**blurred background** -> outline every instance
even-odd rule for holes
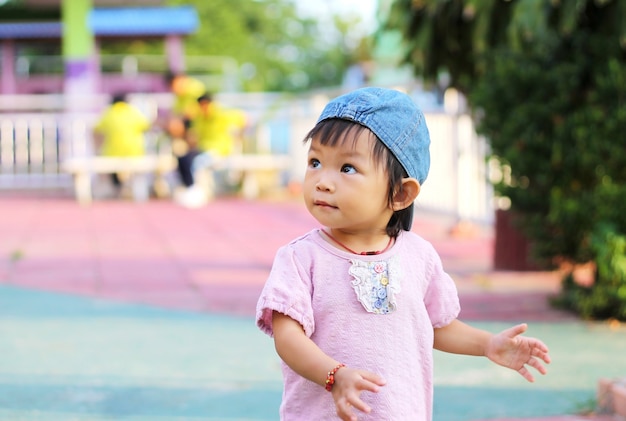
[[[626,416],[625,390],[626,246],[626,2],[619,0],[192,0],[0,0],[0,356],[0,419],[56,420],[77,419],[198,419],[209,412],[213,420],[274,419],[280,398],[280,374],[271,343],[250,326],[250,312],[277,247],[312,224],[298,203],[306,153],[301,142],[328,100],[361,86],[382,86],[405,91],[423,109],[431,135],[432,167],[417,202],[421,232],[436,245],[460,289],[467,315],[491,330],[521,319],[537,321],[540,336],[555,345],[554,375],[537,389],[521,388],[514,380],[469,361],[441,359],[434,419],[450,421],[569,414],[580,419],[615,420]],[[175,206],[172,199],[180,184],[168,121],[178,101],[165,75],[181,73],[201,82],[220,105],[245,112],[247,120],[240,147],[226,165],[233,182],[196,213]],[[138,176],[129,197],[112,199],[105,193],[111,161],[100,161],[94,128],[116,94],[122,93],[151,123],[145,134],[146,159],[128,165]],[[226,365],[235,379],[223,382],[222,365]],[[237,225],[256,241],[227,229]],[[205,355],[214,355],[223,363],[206,364]],[[231,344],[231,348],[215,347],[216,340]]]

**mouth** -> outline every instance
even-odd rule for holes
[[[315,202],[314,200],[314,205],[320,207],[325,208],[329,208],[336,209],[337,207],[330,204],[324,201],[322,201],[316,200]]]

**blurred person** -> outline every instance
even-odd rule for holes
[[[136,157],[145,155],[145,132],[150,129],[151,123],[148,119],[139,109],[128,102],[125,94],[115,94],[112,98],[110,105],[103,113],[94,126],[95,144],[97,153],[102,156],[111,157]],[[110,175],[116,196],[120,195],[125,176],[124,174],[114,173]]]
[[[200,207],[208,201],[209,193],[205,187],[197,184],[196,173],[199,169],[208,167],[217,159],[229,156],[236,151],[240,151],[244,130],[247,124],[247,117],[241,110],[224,108],[214,100],[212,95],[207,93],[197,98],[198,111],[194,118],[184,120],[186,148],[179,148],[178,159],[178,170],[183,187],[176,192],[174,198],[177,203],[190,208]],[[224,182],[223,178],[217,181]]]
[[[166,76],[166,82],[171,92],[174,96],[174,101],[172,107],[170,116],[167,127],[167,131],[173,139],[182,138],[184,135],[184,120],[191,120],[199,113],[199,107],[196,99],[206,93],[206,87],[203,82],[184,73],[169,72]]]
[[[428,174],[430,165],[430,138],[423,114],[408,95],[394,90],[373,87],[354,90],[329,102],[304,141],[309,145],[308,162],[303,185],[304,201],[309,212],[322,226],[302,235],[277,251],[271,271],[257,303],[256,324],[262,331],[273,337],[276,350],[282,361],[284,389],[279,412],[281,420],[432,420],[434,348],[445,352],[485,357],[495,363],[518,372],[527,381],[535,381],[531,368],[544,375],[550,359],[548,347],[538,339],[522,336],[528,325],[519,324],[494,334],[471,326],[459,320],[460,305],[455,282],[443,269],[440,257],[431,244],[411,230],[415,201]]]

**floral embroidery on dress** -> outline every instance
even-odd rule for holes
[[[368,312],[379,314],[388,314],[396,310],[396,294],[400,292],[400,287],[398,281],[400,278],[396,272],[398,265],[394,264],[396,259],[392,258],[386,261],[378,261],[368,262],[355,259],[351,260],[352,265],[348,272],[354,277],[352,284],[358,300]]]

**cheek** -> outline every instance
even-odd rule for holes
[[[303,181],[303,187],[309,187],[315,184],[314,178],[310,170],[307,169],[307,171],[305,173]]]
[[[377,183],[375,188],[377,196],[380,197],[380,201],[383,206],[385,207],[389,206],[389,186],[387,180],[385,180],[378,183]]]
[[[314,176],[312,176],[308,170],[305,174],[302,184],[302,188],[305,199],[308,195],[309,196],[315,191],[317,182]]]

